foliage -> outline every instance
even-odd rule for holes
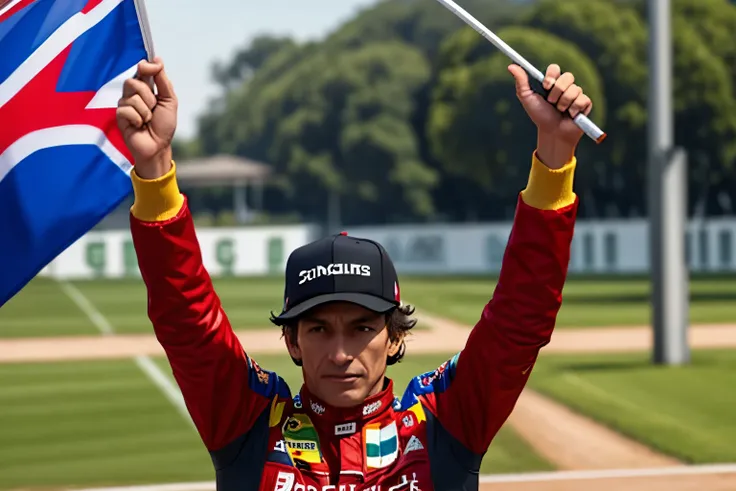
[[[212,69],[223,94],[200,119],[197,143],[179,151],[195,154],[231,153],[270,163],[277,175],[265,192],[265,212],[278,215],[298,212],[303,220],[322,221],[338,203],[342,220],[350,224],[432,220],[509,219],[513,213],[516,195],[525,183],[536,133],[516,99],[506,57],[436,2],[420,0],[384,0],[358,14],[320,42],[299,43],[284,37],[260,36]],[[576,186],[583,216],[632,216],[646,213],[648,90],[648,30],[645,0],[543,0],[524,2],[505,0],[465,0],[460,4],[543,71],[552,62],[573,73],[596,104],[592,116],[610,135],[600,147],[585,139],[579,147]],[[690,209],[701,208],[710,214],[729,212],[729,203],[736,198],[736,45],[732,41],[736,26],[736,6],[725,0],[673,0],[675,143],[686,148],[689,156]]]

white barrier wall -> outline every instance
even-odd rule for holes
[[[382,243],[393,259],[399,272],[442,274],[485,274],[499,271],[504,250],[511,228],[511,223],[503,224],[469,225],[454,224],[425,226],[369,227],[347,228],[351,235],[373,239]],[[570,273],[644,273],[648,271],[648,226],[645,220],[626,220],[584,221],[577,222],[571,250]],[[692,271],[723,272],[736,271],[736,218],[719,218],[689,224],[686,239],[686,259]]]
[[[378,240],[386,247],[400,273],[417,274],[491,274],[499,271],[511,223],[498,224],[408,225],[385,227],[344,227],[351,235]],[[315,238],[315,228],[309,225],[242,228],[204,228],[197,230],[205,265],[212,276],[229,275],[244,276],[282,273],[289,253],[297,247]],[[572,246],[570,272],[575,273],[645,273],[648,268],[648,227],[644,220],[578,221]],[[47,267],[41,274],[64,278],[123,277],[140,275],[129,231],[91,232],[71,246]],[[692,272],[736,272],[736,218],[719,218],[689,224],[686,242],[688,264]]]
[[[282,274],[289,254],[293,249],[313,239],[313,228],[309,226],[276,226],[270,227],[226,228],[202,228],[197,231],[205,266],[212,276],[257,276],[269,274]],[[129,231],[106,231],[89,233],[73,244],[44,269],[40,274],[59,278],[80,279],[101,277],[118,278],[140,275],[135,252]]]

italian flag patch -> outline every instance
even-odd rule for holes
[[[396,423],[392,421],[388,426],[381,427],[381,424],[372,424],[364,427],[364,447],[366,468],[383,468],[392,464],[398,458],[398,436]]]

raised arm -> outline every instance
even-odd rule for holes
[[[157,337],[165,351],[192,418],[205,444],[210,451],[220,450],[250,430],[275,393],[287,393],[286,385],[275,374],[262,371],[245,353],[229,322],[203,263],[200,249],[186,198],[181,194],[176,181],[176,167],[171,158],[170,142],[176,123],[176,98],[160,64],[142,63],[138,68],[142,76],[154,76],[159,93],[157,98],[145,83],[139,80],[127,80],[118,111],[118,118],[126,143],[133,154],[136,165],[131,174],[135,197],[130,219],[132,236],[148,298],[148,314]]]
[[[249,430],[275,393],[286,390],[277,375],[263,371],[248,358],[233,330],[204,266],[191,215],[186,200],[179,192],[175,177],[175,165],[160,179],[144,180],[132,172],[135,194],[135,203],[131,211],[131,231],[140,269],[148,292],[148,314],[157,337],[165,351],[190,413],[203,440],[209,450],[218,450]]]
[[[463,459],[468,465],[480,465],[478,457],[486,452],[492,440],[512,411],[529,377],[541,348],[549,343],[561,303],[563,287],[566,279],[578,201],[573,191],[573,179],[576,166],[575,148],[582,134],[570,119],[558,113],[569,108],[574,114],[581,111],[590,112],[591,101],[574,85],[570,74],[560,75],[558,66],[548,68],[548,77],[557,80],[550,96],[558,107],[549,104],[531,91],[525,73],[518,67],[511,70],[517,80],[517,94],[527,112],[539,129],[537,150],[534,154],[528,184],[520,195],[499,278],[493,295],[470,334],[464,349],[434,372],[415,378],[407,389],[404,404],[409,405],[418,398],[455,442],[474,454]]]
[[[475,454],[484,454],[495,435],[508,417],[527,381],[541,348],[549,343],[561,302],[561,295],[568,268],[570,246],[577,207],[577,199],[571,191],[575,160],[558,170],[547,169],[535,156],[528,186],[520,196],[498,283],[491,299],[471,332],[464,350],[445,364],[428,385],[422,385],[423,376],[414,380],[410,391],[420,396],[427,407],[451,435]]]

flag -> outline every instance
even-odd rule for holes
[[[0,307],[14,295],[59,254],[98,223],[132,192],[130,177],[132,158],[125,146],[116,122],[116,109],[124,80],[134,75],[138,62],[147,58],[150,41],[141,0],[13,0],[5,2],[0,2]]]

